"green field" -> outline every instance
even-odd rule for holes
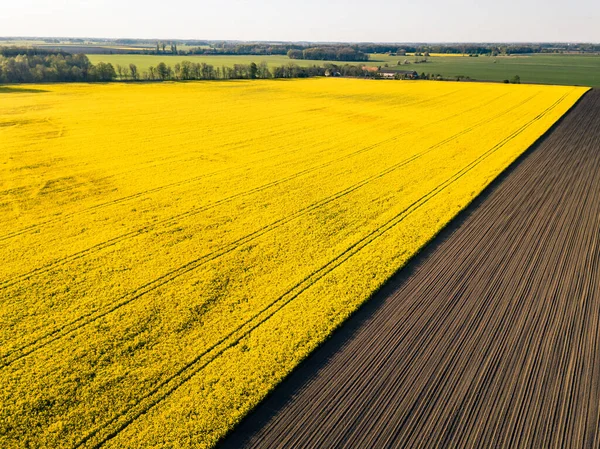
[[[292,60],[284,55],[263,56],[259,55],[168,55],[153,55],[107,54],[87,54],[88,57],[92,63],[105,62],[127,66],[131,63],[135,64],[141,72],[147,71],[150,66],[156,66],[158,63],[163,62],[172,66],[177,63],[186,60],[197,63],[204,62],[219,67],[224,66],[231,67],[235,64],[248,64],[251,62],[259,63],[262,61],[267,61],[270,67],[280,66],[292,62],[302,66],[313,65],[321,65],[327,62],[337,63],[333,61],[320,61]],[[381,62],[372,61],[367,64],[374,66],[381,65]]]
[[[501,81],[519,75],[523,83],[540,83],[573,85],[600,86],[600,55],[537,54],[524,56],[492,57],[487,56],[473,57],[431,57],[427,63],[404,65],[399,68],[404,69],[415,70],[419,73],[441,74],[445,77],[466,76],[478,80]],[[414,57],[403,58],[380,55],[373,55],[371,59],[376,59],[389,64],[390,68],[394,67],[400,59],[407,59],[414,62]]]
[[[467,76],[476,80],[501,81],[519,75],[522,83],[538,83],[593,86],[600,87],[600,55],[590,55],[540,54],[522,56],[498,57],[481,56],[476,58],[468,57],[430,57],[427,63],[396,66],[398,61],[406,59],[412,62],[416,57],[391,56],[374,54],[366,65],[381,66],[388,64],[390,69],[415,70],[420,73],[440,74],[445,77]],[[101,61],[126,66],[130,63],[135,63],[140,71],[146,71],[151,66],[155,66],[161,61],[173,65],[184,60],[195,62],[204,62],[217,66],[230,66],[255,62],[267,61],[271,67],[294,62],[300,65],[321,65],[328,61],[291,60],[284,55],[270,56],[211,56],[131,55],[123,54],[119,55],[91,54],[87,55],[94,64]]]

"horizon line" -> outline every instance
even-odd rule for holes
[[[448,45],[457,44],[461,45],[470,44],[493,44],[497,45],[504,44],[565,44],[569,45],[574,44],[583,44],[600,45],[600,42],[584,41],[538,41],[534,40],[530,41],[457,41],[347,41],[293,40],[282,40],[272,39],[268,40],[260,39],[216,39],[194,38],[164,38],[154,37],[150,38],[130,37],[104,37],[82,36],[0,36],[0,40],[6,40],[10,39],[15,40],[19,39],[23,40],[62,39],[110,40],[114,41],[119,40],[160,41],[182,42],[191,41],[222,42],[259,43],[281,43],[293,44],[297,43],[306,44],[373,44],[402,45],[426,45],[437,44]]]

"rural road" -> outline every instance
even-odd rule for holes
[[[381,448],[386,447],[529,448],[600,448],[600,92],[591,90],[539,145],[531,149],[495,182],[430,245],[306,361],[220,444],[225,448]]]

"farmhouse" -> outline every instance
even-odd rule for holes
[[[418,72],[414,71],[394,70],[384,69],[379,71],[382,78],[389,79],[399,78],[406,79],[418,79],[419,77]]]
[[[362,69],[364,71],[374,73],[379,71],[378,67],[372,66],[363,66]]]
[[[325,72],[325,76],[328,77],[341,77],[341,73],[338,71],[332,71],[334,70],[327,69]]]

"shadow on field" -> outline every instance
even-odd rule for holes
[[[27,88],[22,87],[0,86],[0,94],[21,93],[44,93],[49,92],[49,91],[41,89]]]
[[[520,164],[534,152],[548,136],[581,101],[585,94],[557,122],[495,179],[464,209],[402,268],[397,271],[385,284],[348,319],[318,348],[310,355],[285,379],[216,446],[220,448],[236,449],[244,446],[270,422],[302,389],[326,367],[329,361],[375,314],[428,258],[443,243],[447,241],[516,168]]]

